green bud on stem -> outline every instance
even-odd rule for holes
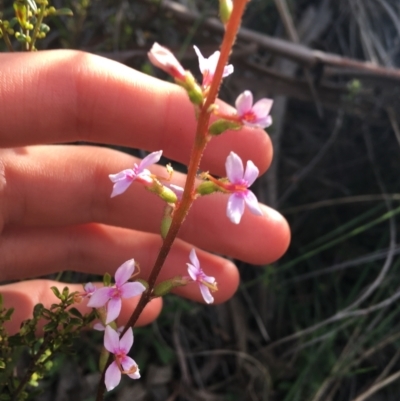
[[[220,190],[218,186],[214,183],[211,181],[203,181],[196,189],[196,193],[202,196],[211,194],[216,192],[220,192]]]
[[[221,22],[225,25],[227,24],[230,18],[232,12],[233,6],[232,0],[219,0],[219,11]]]
[[[209,128],[209,134],[213,136],[217,136],[223,133],[228,130],[238,130],[242,128],[242,124],[240,122],[232,121],[221,119],[219,119],[211,124]]]

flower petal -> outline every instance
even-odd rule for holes
[[[224,67],[223,76],[224,78],[230,75],[234,72],[234,68],[233,65],[229,64]]]
[[[107,303],[110,298],[111,294],[113,290],[111,287],[101,287],[103,288],[98,288],[91,296],[89,301],[87,305],[90,307],[95,308],[99,308],[103,306]]]
[[[239,183],[243,178],[243,164],[241,159],[236,153],[232,152],[231,151],[226,160],[225,166],[226,170],[226,173],[228,178],[231,183]]]
[[[111,298],[107,305],[107,309],[106,324],[108,324],[115,320],[116,320],[119,315],[121,310],[122,304],[121,298]]]
[[[129,352],[132,347],[134,340],[133,331],[131,326],[121,338],[119,342],[119,346],[120,350],[126,354]]]
[[[115,354],[119,351],[120,342],[118,333],[112,328],[110,326],[106,326],[105,328],[104,339],[104,346],[108,352]]]
[[[238,225],[244,212],[245,203],[243,197],[239,195],[235,194],[233,194],[229,197],[227,205],[227,216],[231,221],[231,222]]]
[[[197,281],[199,273],[199,268],[196,267],[189,263],[187,263],[188,269],[188,273],[191,278],[193,281]]]
[[[121,372],[117,365],[115,361],[110,364],[110,365],[107,369],[105,375],[105,386],[106,384],[107,391],[111,391],[113,389],[120,383],[121,377]]]
[[[238,97],[235,102],[235,104],[237,111],[238,115],[240,116],[251,110],[253,102],[253,96],[251,92],[247,90],[238,96]]]
[[[200,263],[197,256],[196,252],[194,248],[192,248],[189,255],[189,259],[191,263],[197,270],[201,270],[200,267]]]
[[[130,259],[122,264],[116,271],[115,274],[115,282],[117,287],[121,286],[129,280],[133,273],[135,269],[135,263],[134,259]]]
[[[142,283],[138,282],[128,282],[123,285],[120,289],[122,298],[129,298],[142,294],[146,289],[146,288]]]
[[[202,54],[197,46],[194,45],[193,47],[197,56],[199,60],[199,68],[201,73],[203,74],[207,69],[207,61]]]
[[[208,287],[203,284],[200,283],[199,286],[202,296],[204,300],[207,304],[213,303],[214,299]]]
[[[248,190],[244,197],[245,202],[252,214],[262,216],[263,214],[259,206],[258,201],[256,197],[252,191]]]
[[[257,179],[259,172],[258,168],[255,165],[250,159],[249,161],[247,161],[245,172],[243,177],[247,184],[247,187],[250,187],[254,182]]]
[[[158,43],[154,43],[148,54],[151,63],[157,67],[163,70],[177,79],[184,80],[185,76],[185,71],[171,51],[164,47],[159,45]]]
[[[111,198],[121,194],[127,190],[127,189],[135,179],[136,178],[134,172],[130,169],[126,169],[128,170],[123,170],[122,172],[115,174],[110,174],[109,176],[110,180],[114,183],[113,188],[111,195]]]
[[[258,118],[264,118],[269,114],[273,104],[273,100],[268,98],[262,98],[253,105],[252,109]]]
[[[156,164],[160,159],[162,155],[163,151],[161,150],[159,151],[153,152],[148,155],[140,162],[138,167],[140,172],[151,165]]]
[[[134,368],[135,366],[136,370],[134,373],[130,374],[128,374],[129,377],[133,379],[139,379],[140,377],[139,369],[138,366],[135,361],[131,358],[127,356],[121,360],[121,364],[124,370],[124,371],[128,371],[132,369],[133,366]]]

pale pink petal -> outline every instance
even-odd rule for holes
[[[95,323],[93,326],[93,329],[99,331],[103,331],[105,330],[105,326],[102,323],[98,322],[99,323]]]
[[[121,338],[119,344],[119,346],[120,350],[126,354],[129,352],[133,344],[134,340],[133,332],[132,328],[129,328],[126,332]]]
[[[220,52],[219,51],[215,51],[207,60],[208,68],[207,67],[208,71],[211,73],[212,77],[215,73],[216,68],[219,60],[220,54]]]
[[[185,76],[185,71],[173,54],[169,50],[164,47],[159,45],[158,43],[154,43],[154,44],[148,53],[148,56],[152,64],[170,74],[175,78],[179,79],[184,80]]]
[[[105,326],[104,342],[104,346],[108,352],[115,354],[119,351],[119,344],[120,342],[118,333],[113,329],[109,326]]]
[[[128,281],[132,275],[135,269],[135,264],[134,259],[130,259],[122,264],[116,271],[115,274],[115,282],[117,287],[119,287]]]
[[[259,119],[264,118],[269,114],[273,104],[273,100],[268,98],[263,98],[258,101],[253,105],[252,109],[255,114]]]
[[[272,118],[269,114],[268,116],[262,118],[258,118],[253,121],[255,122],[250,122],[245,120],[243,121],[244,125],[252,127],[256,127],[266,128],[272,125]]]
[[[134,176],[132,176],[132,170],[124,170],[124,172],[109,175],[110,181],[114,182],[113,189],[110,197],[114,197],[123,193],[124,193],[134,180]],[[125,173],[125,172],[129,171],[130,173],[129,174]]]
[[[179,200],[181,200],[184,190],[185,189],[177,185],[173,184],[163,184],[168,187],[174,192],[178,199]]]
[[[96,287],[93,283],[89,282],[84,285],[84,291],[88,294],[92,294],[95,290],[96,292]]]
[[[138,379],[140,378],[140,374],[138,366],[135,361],[131,358],[127,356],[121,360],[121,364],[123,368],[124,371],[128,371],[133,367],[137,368],[136,369],[136,371],[134,373],[130,374],[128,374],[129,377],[133,379]]]
[[[187,262],[188,269],[188,273],[190,277],[191,277],[193,281],[197,281],[199,272],[199,268],[196,267],[188,263]]]
[[[244,197],[245,202],[252,214],[262,216],[263,214],[259,206],[258,201],[254,193],[249,190],[248,190]]]
[[[247,184],[247,187],[251,186],[257,178],[259,173],[259,170],[251,160],[250,160],[248,161],[247,162],[245,172],[243,177]]]
[[[87,305],[90,307],[95,308],[99,308],[103,306],[107,303],[110,298],[113,291],[114,290],[110,287],[104,287],[97,289],[91,296],[89,301]]]
[[[143,171],[143,170],[151,165],[156,164],[160,159],[162,155],[163,151],[161,150],[159,151],[153,152],[146,156],[139,164],[139,171]]]
[[[202,296],[204,300],[207,304],[213,303],[214,299],[213,296],[212,296],[209,288],[203,284],[199,284],[199,286]]]
[[[237,194],[231,194],[228,200],[227,207],[227,216],[231,221],[231,222],[238,225],[244,212],[245,203],[243,198],[241,195]]]
[[[115,361],[110,364],[110,365],[107,369],[105,375],[105,386],[106,384],[107,391],[111,391],[113,389],[120,383],[121,377],[121,372],[117,365]]]
[[[140,295],[141,294],[146,290],[146,288],[142,283],[138,282],[128,282],[123,285],[120,289],[122,298],[129,298]]]
[[[122,304],[121,298],[111,298],[107,305],[107,311],[106,324],[108,324],[115,320],[116,320],[119,315],[121,310]]]
[[[215,284],[215,280],[216,281],[214,277],[205,275],[203,271],[203,274],[202,281],[204,281],[211,284]]]
[[[200,263],[197,256],[196,252],[194,248],[192,248],[189,255],[189,259],[191,263],[197,270],[201,270],[200,267]]]
[[[207,69],[207,60],[205,59],[200,51],[197,46],[193,46],[194,49],[199,60],[199,68],[201,73],[203,74]]]
[[[240,116],[251,110],[253,102],[253,96],[251,92],[247,90],[240,94],[236,100],[235,105],[239,116]]]
[[[243,164],[241,159],[236,153],[232,152],[231,151],[228,157],[227,157],[225,165],[227,176],[230,182],[232,183],[236,183],[240,182],[243,178]]]
[[[230,75],[234,72],[234,68],[232,64],[228,65],[224,67],[223,76],[224,78]]]

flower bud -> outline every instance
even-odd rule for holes
[[[203,181],[196,189],[196,193],[202,196],[204,195],[208,195],[220,191],[220,189],[216,184],[211,181]]]
[[[196,81],[192,74],[188,71],[186,71],[185,79],[183,80],[175,79],[176,83],[181,86],[187,91],[189,98],[193,104],[197,105],[201,105],[202,104],[204,99],[203,94],[203,92],[201,88]]]
[[[214,136],[215,136],[219,135],[228,130],[239,130],[242,126],[243,125],[239,122],[232,121],[221,119],[219,119],[211,124],[209,128],[209,133]]]
[[[152,64],[157,67],[161,69],[173,77],[178,80],[185,81],[186,72],[179,62],[175,57],[171,51],[164,47],[159,45],[158,43],[154,43],[148,54],[149,59]]]
[[[162,218],[161,225],[161,229],[160,227],[161,235],[162,239],[165,239],[167,235],[172,222],[172,217],[170,216],[165,216]]]
[[[219,11],[221,22],[225,25],[227,24],[230,18],[232,12],[233,6],[232,0],[219,0]]]
[[[107,363],[110,353],[103,347],[101,351],[100,357],[99,360],[99,368],[100,372],[103,372],[106,367]]]
[[[153,293],[155,297],[159,297],[167,294],[174,288],[186,285],[189,281],[189,278],[185,278],[181,276],[177,276],[173,278],[162,282],[156,285]]]

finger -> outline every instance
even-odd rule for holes
[[[0,209],[5,225],[71,225],[87,223],[94,221],[111,225],[158,233],[165,204],[153,194],[148,192],[139,184],[134,182],[125,194],[111,199],[110,194],[112,185],[108,178],[108,174],[117,172],[132,165],[135,159],[130,156],[104,148],[60,146],[48,147],[37,146],[18,150],[18,155],[13,152],[5,152],[2,158],[4,170],[4,178]],[[225,254],[255,264],[267,263],[280,257],[286,250],[289,240],[289,231],[285,220],[277,212],[262,206],[264,217],[256,216],[246,212],[239,225],[232,224],[226,216],[227,196],[215,194],[197,199],[187,218],[179,235],[184,240],[209,251]],[[175,172],[174,176],[178,183],[183,185],[184,176]],[[166,175],[163,168],[154,166],[153,171],[161,175]]]
[[[65,286],[69,286],[70,292],[82,292],[82,286],[77,284],[68,284],[46,280],[31,280],[0,286],[0,292],[3,297],[5,308],[15,308],[10,321],[5,323],[5,327],[9,334],[15,334],[19,329],[21,322],[32,317],[32,312],[35,305],[41,302],[47,309],[54,303],[59,303],[59,301],[55,296],[51,289],[52,286],[57,287],[61,292]],[[162,300],[158,298],[151,301],[146,307],[138,319],[137,326],[147,325],[157,318],[162,308]],[[121,326],[126,323],[138,302],[139,297],[135,297],[127,300],[123,300],[123,305],[118,322]],[[89,313],[92,309],[87,307],[85,301],[74,305],[82,313]],[[41,322],[40,329],[46,323]]]
[[[126,261],[133,258],[139,265],[141,278],[147,279],[153,266],[161,245],[161,240],[158,235],[142,233],[126,229],[95,224],[82,226],[55,228],[18,228],[5,230],[0,246],[0,275],[3,280],[14,280],[23,278],[40,276],[59,271],[77,271],[103,275],[108,272],[113,275],[118,267]],[[239,278],[236,265],[225,259],[197,249],[197,254],[202,268],[207,275],[215,277],[217,283],[221,283],[219,290],[214,296],[216,303],[221,303],[232,297],[238,286]],[[187,266],[190,250],[194,247],[182,241],[176,239],[159,277],[158,282],[170,279],[176,276],[187,276]],[[179,295],[186,297],[195,301],[202,302],[202,298],[198,289],[192,285],[177,288],[175,292]]]
[[[128,146],[153,151],[163,149],[166,156],[187,164],[193,143],[195,124],[194,110],[184,90],[176,85],[161,81],[110,60],[82,52],[58,50],[27,54],[14,54],[0,55],[0,99],[1,103],[0,118],[2,129],[0,147],[22,146],[31,144],[82,141]],[[271,161],[272,151],[270,140],[262,129],[244,128],[239,131],[229,132],[212,141],[204,156],[202,168],[221,175],[227,151],[234,151],[246,159],[252,159],[261,171],[265,171]]]

